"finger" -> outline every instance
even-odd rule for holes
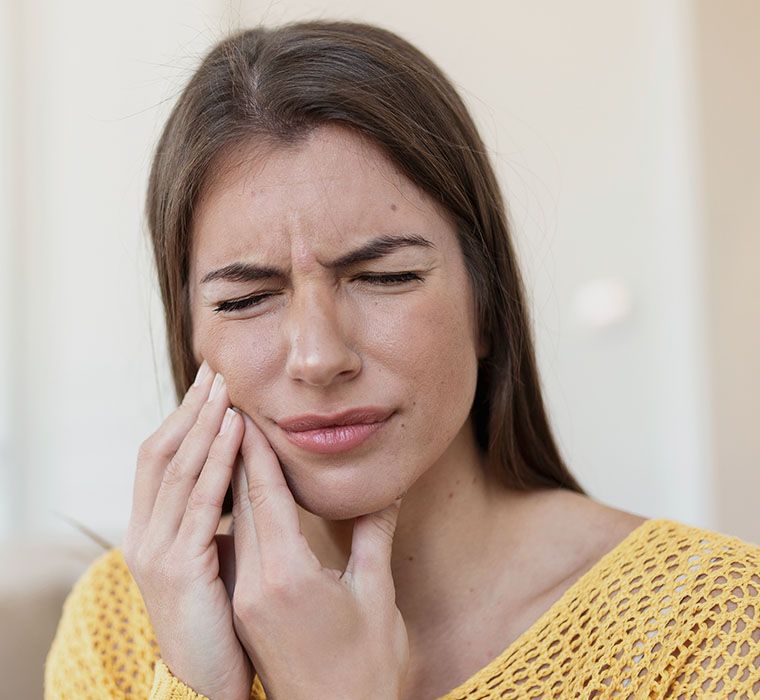
[[[168,416],[157,430],[143,442],[140,448],[135,475],[130,523],[139,541],[150,520],[163,477],[166,465],[177,451],[183,440],[194,423],[207,397],[213,380],[214,375],[205,359],[199,369],[194,383],[185,394],[180,405]]]
[[[285,558],[294,561],[302,554],[304,539],[300,530],[300,520],[296,503],[284,477],[278,458],[265,436],[246,413],[242,413],[245,427],[241,450],[247,483],[247,491],[241,496],[249,500],[263,568],[268,562],[281,561]]]
[[[343,576],[352,578],[356,588],[383,594],[394,587],[390,562],[393,542],[402,500],[402,496],[388,506],[377,512],[358,517],[354,524],[351,553]]]
[[[177,533],[177,541],[182,543],[183,550],[191,556],[207,551],[218,529],[225,495],[229,485],[244,429],[240,416],[231,408],[227,408],[219,431],[210,448],[208,457],[188,498],[186,508]]]
[[[229,404],[229,398],[224,380],[221,374],[217,374],[208,397],[200,411],[198,417],[175,454],[166,466],[149,525],[151,536],[156,543],[174,542],[183,516],[186,510],[189,496],[208,457],[211,445],[219,431],[224,414]]]
[[[236,561],[240,562],[241,576],[247,580],[241,585],[248,586],[252,582],[260,581],[260,554],[250,501],[248,497],[248,486],[243,459],[239,456],[234,466],[232,480],[233,502],[232,511],[233,519],[232,530],[234,537],[234,542]]]

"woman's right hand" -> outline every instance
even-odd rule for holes
[[[122,549],[126,563],[140,591],[160,649],[161,658],[173,674],[187,686],[213,700],[249,700],[255,670],[234,629],[231,600],[231,580],[226,583],[221,576],[217,536],[224,496],[231,480],[244,430],[242,417],[231,409],[226,386],[221,375],[214,375],[204,360],[195,382],[184,396],[181,404],[141,446],[138,456],[131,515]]]

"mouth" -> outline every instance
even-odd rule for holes
[[[282,428],[283,432],[289,441],[299,447],[308,451],[321,454],[331,454],[345,452],[355,448],[379,432],[389,421],[393,413],[382,420],[371,422],[360,422],[342,425],[325,426],[308,430],[290,430]]]
[[[381,406],[365,406],[361,407],[355,407],[331,414],[317,414],[311,413],[282,418],[276,421],[279,426],[285,430],[301,432],[324,428],[330,428],[358,424],[369,424],[383,421],[389,417],[393,409]]]

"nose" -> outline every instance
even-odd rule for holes
[[[304,286],[293,294],[284,329],[289,341],[289,349],[286,365],[286,372],[292,379],[316,386],[327,386],[337,380],[346,380],[356,375],[361,367],[361,358],[346,342],[342,321],[344,316],[333,292],[323,287],[319,289],[315,286]]]

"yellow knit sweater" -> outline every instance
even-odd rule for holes
[[[665,519],[645,521],[569,587],[545,613],[490,663],[439,700],[482,700],[510,698],[741,698],[760,697],[760,547],[726,535]],[[62,616],[45,664],[45,699],[149,698],[153,700],[196,700],[202,697],[177,679],[163,663],[141,597],[118,547],[101,555],[79,579],[65,601]],[[257,676],[250,697],[259,700],[266,696]]]

